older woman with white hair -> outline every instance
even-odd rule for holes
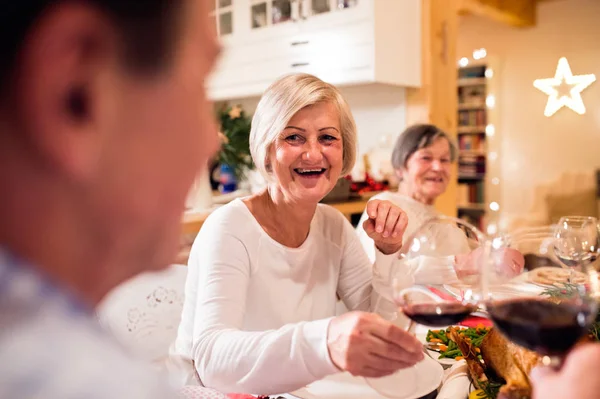
[[[193,366],[189,370],[202,385],[224,391],[263,394],[289,392],[335,372],[348,371],[355,375],[370,377],[384,376],[416,363],[423,358],[421,345],[413,336],[370,311],[372,288],[372,266],[349,222],[336,209],[318,203],[335,186],[337,179],[352,168],[356,154],[356,127],[348,106],[336,88],[311,75],[296,74],[283,77],[270,86],[261,98],[252,122],[250,143],[253,160],[268,182],[268,189],[258,194],[231,202],[212,213],[203,226],[191,250],[184,308],[174,352]],[[391,263],[400,246],[407,221],[403,212],[388,201],[375,201],[370,204],[373,216],[367,230],[376,246],[375,263]],[[335,317],[336,293],[352,311]]]
[[[375,195],[371,201],[388,201],[403,209],[406,213],[408,221],[403,240],[408,240],[429,220],[440,215],[434,206],[436,200],[445,192],[452,177],[451,165],[456,159],[457,153],[455,145],[449,136],[437,126],[430,124],[417,124],[409,127],[398,137],[391,156],[391,162],[400,181],[398,192],[387,191]],[[406,261],[400,261],[394,264],[394,272],[403,276],[410,275],[414,278],[414,283],[424,285],[440,285],[456,282],[458,278],[478,273],[482,254],[481,248],[471,252],[471,246],[462,230],[449,224],[432,225],[429,231],[441,238],[437,250],[438,256],[422,256]],[[357,234],[371,261],[376,258],[376,244],[369,231],[371,225],[370,220],[372,210],[368,203],[357,228]],[[522,270],[524,262],[522,254],[512,249],[503,250],[504,262],[511,274],[518,274]],[[377,264],[374,269],[375,283],[375,290],[385,297],[391,297],[388,287],[383,284],[379,285],[379,281],[388,282],[391,276],[389,268],[380,268]],[[398,317],[397,310],[388,301],[374,306],[375,310],[389,318]]]

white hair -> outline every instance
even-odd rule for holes
[[[355,122],[348,105],[337,88],[310,74],[298,73],[281,77],[267,88],[260,100],[252,120],[250,136],[250,152],[257,169],[269,182],[271,179],[267,164],[270,148],[295,114],[306,107],[319,103],[331,103],[335,105],[339,113],[341,133],[343,146],[343,157],[342,176],[348,174],[354,165],[357,151],[357,136]]]

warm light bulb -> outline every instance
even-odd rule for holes
[[[497,152],[493,151],[489,153],[489,157],[491,161],[495,161],[497,158]]]
[[[491,235],[496,234],[498,230],[497,225],[495,224],[491,224],[487,226],[487,233]]]
[[[494,72],[493,69],[489,68],[488,67],[485,71],[485,77],[489,79],[490,79],[494,76]]]
[[[489,205],[490,210],[494,211],[498,211],[499,209],[500,208],[498,203],[494,201],[493,203],[492,201]]]
[[[487,52],[485,48],[479,48],[481,49],[474,50],[473,53],[473,57],[475,60],[479,60],[485,58],[487,54]]]
[[[465,67],[467,66],[469,62],[468,58],[464,57],[462,57],[459,61],[459,63],[458,61],[460,67]]]
[[[498,185],[500,183],[500,179],[496,177],[493,177],[491,181],[493,185]]]
[[[486,97],[486,106],[489,108],[494,108],[495,104],[495,96],[491,94]]]
[[[493,137],[495,133],[495,126],[492,124],[488,124],[485,129],[486,136],[491,137]]]

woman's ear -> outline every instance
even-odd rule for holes
[[[271,164],[272,150],[273,146],[271,145],[269,145],[267,149],[264,163],[265,167],[265,169],[268,173],[272,173],[272,162]]]
[[[403,170],[401,169],[395,169],[395,173],[400,183],[401,182],[403,181]]]

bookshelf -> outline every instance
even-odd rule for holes
[[[490,131],[490,108],[489,86],[491,75],[485,62],[476,64],[471,64],[458,68],[457,92],[458,98],[458,124],[457,128],[458,162],[457,211],[458,217],[466,220],[486,233],[490,208],[487,190],[489,173],[488,166],[489,151],[488,138]]]

